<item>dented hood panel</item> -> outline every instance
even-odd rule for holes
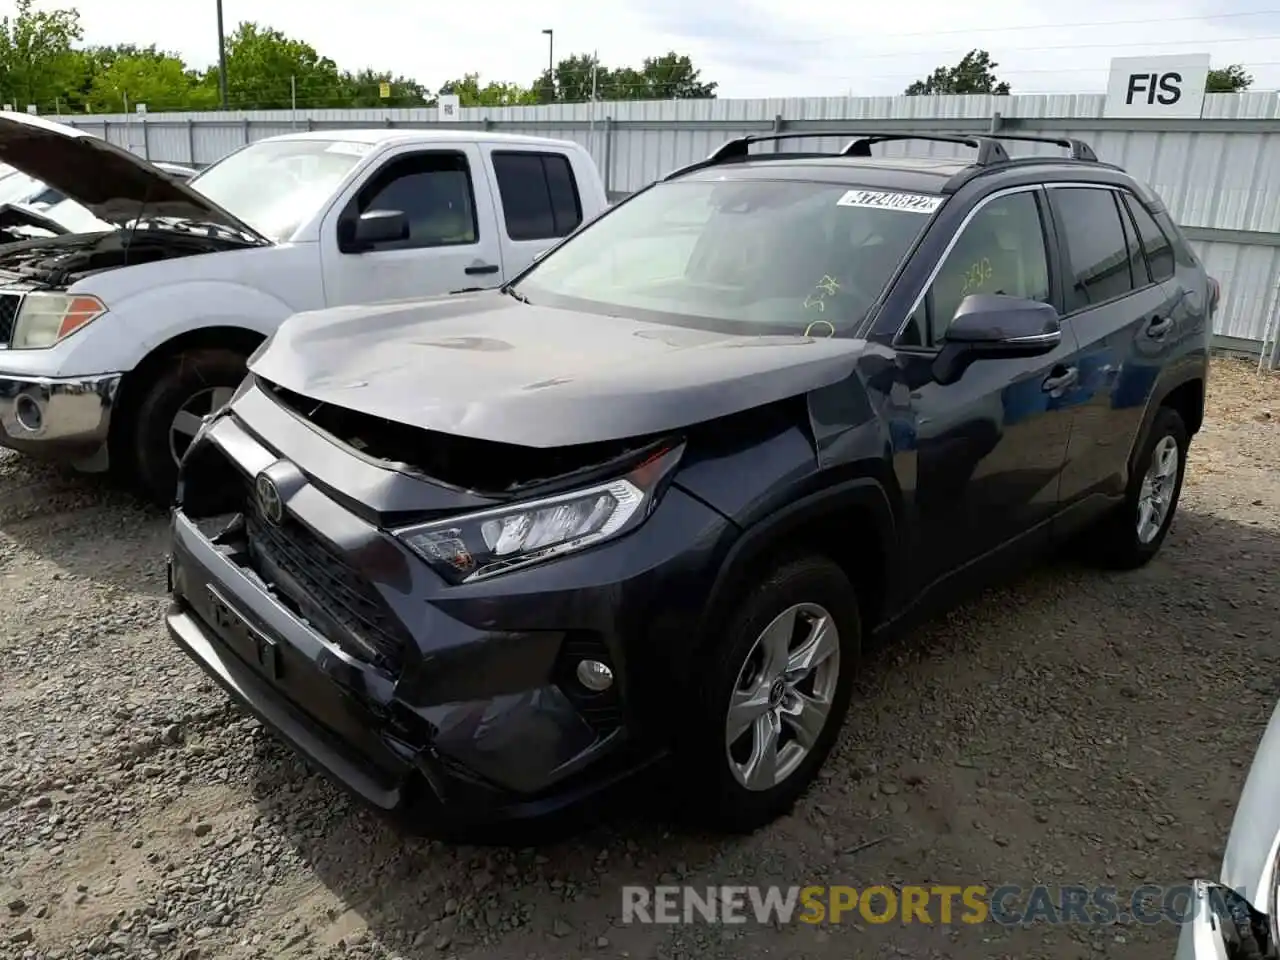
[[[863,340],[736,336],[526,304],[495,291],[430,300],[333,309],[296,315],[285,323],[251,366],[253,373],[305,397],[421,428],[484,440],[544,448],[641,436],[702,422],[800,394],[851,376]]]
[[[253,229],[191,187],[171,177],[126,150],[76,128],[34,116],[0,111],[0,161],[42,182],[81,204],[100,220],[119,226],[138,218],[145,204],[146,215],[198,220],[226,226],[269,243]]]

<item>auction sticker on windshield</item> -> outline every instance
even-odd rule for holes
[[[836,203],[841,206],[897,210],[927,214],[934,213],[942,203],[943,197],[907,193],[878,191],[860,189],[847,191]]]

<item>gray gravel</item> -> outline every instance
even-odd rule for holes
[[[618,924],[623,883],[988,883],[1112,884],[1124,888],[1214,873],[1255,740],[1280,693],[1276,635],[1280,518],[1280,379],[1259,382],[1245,364],[1217,363],[1211,422],[1198,442],[1179,517],[1161,558],[1145,571],[1114,577],[1058,562],[989,593],[870,658],[844,737],[820,784],[791,817],[752,837],[730,842],[668,831],[660,821],[622,814],[565,842],[535,849],[461,847],[401,838],[308,772],[253,721],[242,718],[163,634],[165,518],[96,482],[0,453],[0,957],[471,957],[1003,957],[1169,957],[1176,931],[1172,925],[1017,929],[905,925],[643,927]]]

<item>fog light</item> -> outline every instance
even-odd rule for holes
[[[580,661],[576,669],[576,677],[584,687],[593,692],[602,692],[608,689],[613,683],[613,672],[607,665],[600,661],[587,659]]]
[[[41,430],[43,423],[42,410],[37,402],[28,395],[24,394],[17,397],[15,404],[15,418],[19,426],[30,432],[37,432]]]

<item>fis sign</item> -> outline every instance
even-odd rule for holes
[[[1185,54],[1170,56],[1116,58],[1111,61],[1110,72],[1104,115],[1110,118],[1162,118],[1197,119],[1201,117],[1210,62],[1209,54]]]

